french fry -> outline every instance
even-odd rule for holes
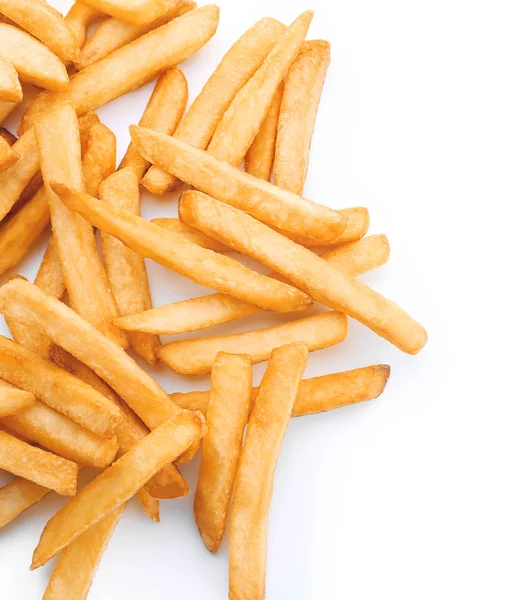
[[[50,49],[26,32],[11,25],[0,23],[0,55],[12,63],[21,80],[46,89],[60,91],[65,90],[69,84],[68,74],[62,62]]]
[[[159,500],[155,498],[147,491],[146,487],[142,487],[138,492],[138,496],[139,502],[141,506],[146,513],[152,520],[156,522],[160,522],[160,505]]]
[[[208,5],[196,9],[171,22],[148,33],[73,76],[66,91],[58,93],[52,92],[40,94],[27,108],[19,128],[20,132],[25,132],[33,125],[40,115],[63,101],[68,100],[73,104],[79,115],[101,106],[157,77],[161,72],[180,63],[198,51],[214,34],[218,25],[219,11],[217,5]]]
[[[229,250],[226,246],[216,241],[197,230],[186,225],[177,218],[158,218],[150,221],[172,233],[184,236],[188,240],[197,245],[217,252],[225,252]]]
[[[0,12],[6,16],[26,31],[38,39],[50,49],[64,62],[74,62],[77,58],[79,49],[75,38],[71,30],[59,12],[53,8],[43,0],[0,0]]]
[[[17,137],[5,128],[1,127],[0,128],[0,137],[2,138],[11,146],[17,141]]]
[[[35,396],[29,392],[13,387],[5,383],[0,378],[0,418],[15,414],[32,405],[35,401]]]
[[[114,299],[108,288],[106,275],[97,252],[95,238],[91,226],[78,215],[69,210],[48,185],[53,179],[65,181],[79,189],[84,186],[81,162],[81,153],[76,114],[70,103],[62,103],[49,115],[44,115],[37,123],[35,128],[46,192],[50,208],[52,227],[61,263],[63,275],[71,306],[82,316],[119,345],[126,345],[126,338],[111,321],[119,315]]]
[[[155,20],[142,25],[137,25],[130,23],[118,18],[111,17],[104,20],[86,42],[82,48],[78,62],[76,64],[77,69],[81,70],[102,59],[123,46],[135,40],[141,36],[194,9],[198,5],[190,0],[182,0],[177,3],[169,3],[168,8],[162,16]]]
[[[91,130],[99,123],[100,123],[100,119],[95,111],[89,111],[85,113],[78,118],[79,126],[79,131],[81,150],[81,154],[84,158],[84,154],[88,146],[88,143]]]
[[[309,162],[311,143],[321,94],[330,59],[330,44],[322,40],[316,40],[303,43],[298,55],[291,66],[286,77],[280,111],[273,171],[273,179],[275,185],[299,195],[303,193]]]
[[[217,552],[225,531],[231,495],[242,445],[244,429],[249,416],[251,401],[251,381],[252,377],[251,362],[247,355],[233,355],[219,352],[212,367],[210,396],[207,411],[206,423],[208,431],[202,442],[202,455],[194,504],[194,514],[196,523],[206,547],[213,553]]]
[[[336,312],[325,312],[279,325],[235,334],[220,336],[171,342],[161,346],[158,352],[161,360],[177,373],[188,375],[202,375],[210,372],[217,355],[221,351],[233,354],[246,353],[251,357],[252,365],[269,359],[272,350],[282,345],[297,342],[304,342],[310,352],[330,347],[343,341],[347,333],[347,319],[343,314]]]
[[[144,331],[152,333],[172,335],[199,330],[219,324],[227,322],[260,312],[260,308],[223,294],[213,294],[161,306],[142,313],[116,319],[115,324],[127,331]],[[337,268],[351,276],[356,276],[376,268],[386,263],[389,258],[390,250],[387,238],[383,235],[375,235],[346,245],[340,246],[322,255],[322,257]],[[268,276],[280,278],[277,274],[272,273]]]
[[[51,490],[32,482],[17,476],[16,478],[0,489],[0,528],[5,526],[48,494]]]
[[[3,137],[0,137],[0,172],[4,171],[9,168],[16,163],[19,158],[19,156],[11,147],[5,140]]]
[[[52,573],[42,600],[85,600],[92,583],[94,575],[111,537],[123,513],[126,504],[124,504],[104,518],[64,549],[60,556]]]
[[[64,297],[65,291],[65,283],[55,239],[51,237],[35,279],[33,283],[46,293],[60,300]],[[22,345],[27,345],[23,343]]]
[[[345,313],[359,321],[406,353],[417,354],[427,341],[427,333],[423,327],[398,306],[356,279],[343,273],[309,250],[295,243],[243,212],[198,192],[184,192],[179,203],[179,215],[181,220],[240,252],[253,257],[282,275],[317,301]]]
[[[142,25],[153,21],[161,17],[168,9],[177,6],[177,0],[86,0],[87,3],[101,12],[136,25]]]
[[[270,181],[275,151],[279,114],[281,102],[283,95],[283,83],[278,88],[274,96],[266,116],[259,130],[245,156],[245,171],[254,176],[263,180]]]
[[[16,69],[11,62],[0,56],[0,102],[17,103],[22,101],[23,97],[23,93]],[[0,10],[1,8],[1,1],[0,3]]]
[[[305,11],[285,30],[259,69],[237,94],[224,114],[215,131],[207,149],[214,156],[236,167],[241,163],[259,130],[265,118],[277,91],[297,54],[305,38],[313,17],[313,11]]]
[[[293,344],[273,350],[251,414],[235,480],[234,495],[231,509],[229,555],[229,599],[234,600],[259,600],[265,598],[265,582],[268,516],[273,488],[274,474],[300,381],[307,362],[307,351],[303,344]]]
[[[106,233],[102,233],[102,252],[108,281],[119,310],[120,315],[125,316],[145,310],[149,310],[152,306],[151,296],[144,258],[130,249],[120,240]],[[138,180],[134,169],[129,166],[114,173],[100,184],[100,199],[129,213],[140,216],[140,200]],[[153,334],[138,332],[133,332],[128,335],[128,340],[132,350],[149,364],[154,365],[158,362],[156,351],[160,344],[159,338]]]
[[[45,487],[53,490],[62,495],[76,495],[77,481],[78,465],[66,459],[51,453],[29,445],[4,431],[0,431],[0,468]]]
[[[17,104],[17,103],[12,102],[0,101],[0,125],[4,122],[12,111],[16,108]]]
[[[12,384],[24,390],[29,392],[52,408],[67,416],[85,428],[104,437],[112,437],[121,417],[119,410],[105,397],[87,384],[31,351],[0,335],[0,377]]]
[[[243,210],[273,227],[311,239],[321,245],[337,242],[346,225],[347,219],[345,215],[300,197],[246,173],[214,157],[208,152],[195,148],[182,140],[133,125],[130,129],[132,138],[139,151],[146,159],[189,184],[221,201]]]
[[[116,138],[113,132],[109,128],[99,121],[97,124],[90,128],[86,145],[82,150],[82,164],[85,188],[86,193],[98,198],[98,190],[101,183],[115,171],[116,165]]]
[[[53,189],[70,210],[76,211],[99,229],[120,239],[131,249],[142,256],[149,258],[202,285],[213,288],[254,304],[266,310],[272,310],[280,312],[290,312],[303,309],[310,301],[307,295],[294,288],[270,279],[251,270],[231,258],[213,252],[195,245],[179,235],[172,234],[148,221],[69,188],[65,185],[54,183]]]
[[[73,33],[79,48],[83,47],[86,41],[88,26],[97,20],[102,16],[102,13],[94,8],[83,2],[77,0],[71,7],[64,19],[67,25]]]
[[[32,569],[40,567],[106,516],[118,508],[130,498],[166,463],[174,460],[190,446],[204,435],[205,427],[203,417],[197,413],[184,412],[168,420],[151,433],[83,489],[47,523],[33,556]]]
[[[239,91],[259,68],[286,28],[273,18],[264,18],[244,33],[225,55],[216,69],[182,120],[175,132],[175,136],[198,148],[206,149],[218,124],[232,101]],[[155,166],[149,169],[142,183],[151,193],[162,194],[171,191],[177,184],[177,178]]]

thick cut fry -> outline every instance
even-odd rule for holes
[[[17,477],[6,485],[0,488],[0,528],[2,528],[40,500],[48,494],[51,490],[25,479]]]
[[[175,136],[196,147],[206,149],[216,128],[230,104],[239,91],[259,68],[286,28],[273,18],[264,18],[244,33],[225,55],[215,71],[191,106],[176,130]],[[143,180],[143,185],[153,193],[163,194],[171,190],[177,185],[177,178],[153,165]]]
[[[150,221],[172,233],[181,235],[194,244],[217,252],[225,252],[229,250],[227,247],[199,231],[184,224],[177,218],[158,218]]]
[[[266,564],[268,515],[272,495],[275,470],[299,385],[307,360],[307,349],[302,344],[292,344],[273,351],[260,387],[250,418],[236,478],[231,512],[229,552],[229,580],[230,584],[229,599],[234,600],[262,600],[265,596],[265,576]]]
[[[31,393],[11,386],[5,383],[0,378],[0,418],[15,414],[32,405],[35,401],[35,396]]]
[[[5,432],[0,430],[0,468],[45,487],[53,490],[62,495],[75,495],[77,488],[77,481],[78,465],[66,459],[32,446]]]
[[[151,296],[144,258],[130,249],[120,240],[106,233],[102,233],[102,252],[109,284],[117,304],[120,315],[124,316],[151,309],[152,305]],[[114,173],[100,185],[100,199],[135,215],[140,215],[140,201],[138,181],[133,168],[127,167]],[[151,365],[157,364],[156,350],[160,344],[158,337],[150,333],[133,332],[127,335],[129,343],[133,351]]]
[[[186,412],[169,419],[140,442],[131,450],[84,488],[47,523],[33,557],[32,569],[40,567],[102,519],[118,508],[136,493],[165,463],[173,461],[190,446],[204,435],[205,427],[202,415]]]
[[[142,25],[151,22],[160,17],[166,12],[168,8],[174,8],[177,4],[177,0],[86,0],[86,3],[103,13],[108,14],[124,21],[138,25]]]
[[[152,333],[172,335],[199,330],[219,324],[227,322],[260,312],[259,308],[231,297],[224,294],[212,294],[212,295],[186,300],[158,307],[145,312],[117,319],[114,323],[127,331],[144,331]],[[383,235],[375,235],[350,244],[341,246],[322,255],[322,257],[337,268],[352,276],[356,276],[383,265],[388,261],[390,251],[387,238]],[[280,277],[272,273],[271,277]]]
[[[347,275],[307,249],[295,243],[243,212],[198,192],[185,192],[180,200],[179,211],[181,220],[226,244],[236,250],[252,257],[268,266],[308,293],[317,301],[351,316],[405,352],[412,354],[418,353],[427,341],[427,333],[423,327],[398,306],[356,279]]]
[[[38,39],[50,49],[64,62],[75,61],[78,55],[78,48],[76,40],[71,30],[59,12],[43,0],[0,0],[0,12]]]
[[[347,218],[341,213],[312,202],[250,175],[214,157],[208,152],[195,148],[179,139],[132,125],[130,129],[133,140],[139,151],[146,159],[189,184],[221,201],[243,210],[273,227],[309,238],[320,244],[336,243],[345,228]]]
[[[68,74],[63,64],[57,56],[43,44],[26,32],[9,25],[0,23],[0,55],[12,63],[21,80],[46,89],[60,91],[65,90],[69,84]]]
[[[214,361],[220,351],[227,352],[232,354],[245,353],[251,357],[252,365],[268,359],[272,350],[282,345],[297,342],[304,342],[310,352],[329,347],[342,342],[345,338],[347,333],[347,319],[343,314],[336,312],[326,312],[280,325],[229,335],[173,342],[163,345],[159,350],[159,356],[171,369],[178,373],[189,375],[200,375],[210,372]]]
[[[172,134],[176,128],[185,110],[188,97],[188,87],[186,79],[182,71],[175,66],[162,74],[156,84],[139,124],[144,127],[165,133]],[[134,144],[130,142],[126,153],[118,168],[131,167],[135,172],[136,177],[139,184],[150,164],[139,153]]]
[[[282,82],[298,52],[305,38],[313,17],[313,11],[306,11],[295,20],[286,30],[258,70],[238,93],[226,111],[218,126],[207,148],[210,153],[220,159],[232,165],[237,167],[245,156],[260,128],[266,116],[277,90]]]
[[[290,312],[303,309],[310,302],[309,297],[292,287],[269,279],[255,272],[230,258],[195,245],[179,235],[169,233],[162,228],[143,219],[69,188],[56,182],[52,188],[70,209],[80,214],[96,227],[120,239],[129,247],[142,256],[149,258],[202,285],[213,288],[254,304],[266,310],[272,310],[280,312]]]
[[[196,3],[190,0],[182,0],[177,3],[169,3],[168,8],[162,16],[155,20],[142,25],[136,25],[114,17],[106,19],[100,24],[92,35],[88,39],[83,47],[78,61],[76,65],[77,69],[81,70],[106,57],[114,51],[131,42],[143,35],[196,8]]]
[[[64,414],[82,426],[104,437],[112,437],[117,424],[121,418],[119,410],[105,397],[87,384],[31,351],[0,335],[0,377],[12,384],[24,390],[29,392],[52,408]]]
[[[251,397],[251,383],[252,375],[250,358],[245,355],[233,355],[219,352],[212,368],[210,397],[207,412],[206,424],[208,429],[202,443],[202,455],[194,504],[194,514],[196,523],[206,547],[214,554],[218,551],[225,530],[233,484],[242,447],[243,435],[250,411]]]
[[[85,600],[92,583],[94,575],[111,537],[122,515],[126,505],[124,504],[104,518],[64,549],[59,558],[53,571],[44,594],[43,600]]]
[[[16,163],[20,156],[11,147],[5,140],[3,137],[0,137],[0,172],[4,171],[9,168]]]
[[[115,171],[116,165],[116,138],[113,132],[100,121],[90,129],[86,145],[82,150],[82,162],[85,187],[85,191],[92,196],[97,197],[100,184]]]
[[[245,171],[254,176],[263,180],[270,181],[275,152],[278,122],[280,107],[283,94],[283,84],[281,84],[275,94],[266,116],[245,157]]]
[[[25,131],[31,127],[40,115],[65,100],[71,101],[79,115],[101,106],[157,77],[161,72],[180,63],[198,51],[214,34],[218,25],[219,11],[217,5],[208,5],[194,10],[181,17],[162,26],[117,50],[110,55],[73,76],[66,91],[59,93],[42,93],[28,106],[21,123],[20,131]]]
[[[77,1],[71,7],[68,13],[64,18],[65,22],[72,32],[76,40],[78,47],[82,48],[86,41],[88,26],[98,19],[102,16],[101,12],[83,2]]]
[[[273,179],[275,185],[299,195],[303,193],[309,162],[311,143],[319,104],[323,86],[330,59],[330,44],[322,40],[315,40],[304,44],[289,70],[285,82],[283,96],[280,111],[273,171]]]
[[[45,115],[38,121],[35,128],[41,161],[41,167],[51,214],[52,227],[61,263],[63,275],[71,306],[81,315],[107,336],[120,345],[126,345],[126,339],[119,329],[112,324],[112,320],[119,315],[114,299],[108,287],[105,272],[97,252],[95,238],[91,226],[79,216],[67,208],[49,186],[50,181],[55,180],[66,182],[79,190],[84,186],[81,162],[81,150],[75,111],[69,103],[62,103],[51,114]]]
[[[0,102],[18,103],[22,101],[23,97],[23,93],[17,72],[12,63],[1,56],[0,57]],[[0,1],[0,11],[1,9],[1,0]]]
[[[152,520],[156,522],[160,522],[160,505],[159,500],[155,498],[147,491],[146,487],[144,487],[139,490],[138,494],[139,502],[141,506],[146,513]]]

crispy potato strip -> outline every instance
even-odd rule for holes
[[[72,5],[68,13],[64,18],[65,22],[72,32],[76,40],[78,47],[82,48],[86,41],[88,26],[97,20],[102,16],[102,13],[94,8],[80,1],[76,1]]]
[[[0,528],[5,526],[48,494],[51,490],[23,478],[17,477],[6,485],[0,488]]]
[[[35,400],[35,396],[31,393],[11,386],[5,383],[0,378],[0,418],[3,417],[15,414],[34,404]]]
[[[229,596],[231,600],[257,600],[264,598],[267,545],[268,514],[272,495],[275,470],[299,385],[307,360],[307,350],[303,344],[292,344],[273,351],[259,389],[250,417],[236,477],[231,511],[229,551],[229,577],[230,589]]]
[[[87,3],[101,12],[136,25],[141,25],[152,22],[162,16],[169,9],[177,7],[177,0],[86,0]]]
[[[10,61],[0,56],[0,101],[10,103],[18,103],[22,101],[23,97],[23,93],[16,69]],[[1,0],[0,2],[0,11],[1,9]]]
[[[164,228],[172,233],[181,235],[194,244],[217,252],[225,252],[229,250],[227,247],[199,231],[184,224],[177,218],[157,218],[150,221],[153,223]]]

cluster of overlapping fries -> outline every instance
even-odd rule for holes
[[[197,8],[191,0],[88,0],[75,3],[65,18],[42,0],[0,0],[0,124],[24,97],[19,79],[45,89],[25,105],[17,138],[4,129],[0,138],[0,275],[17,265],[50,224],[52,233],[34,284],[15,274],[0,289],[0,307],[14,339],[0,338],[0,467],[16,477],[0,490],[0,528],[52,491],[73,497],[46,525],[33,556],[32,569],[60,554],[44,596],[46,600],[85,598],[99,560],[127,502],[136,494],[149,517],[159,521],[159,499],[179,498],[190,490],[178,466],[192,459],[202,445],[202,457],[194,507],[195,519],[207,548],[216,553],[223,536],[230,507],[230,599],[255,600],[264,598],[267,520],[275,467],[289,418],[377,398],[388,380],[389,367],[382,364],[302,381],[308,353],[344,341],[349,315],[409,354],[415,354],[426,344],[426,330],[399,307],[355,278],[387,262],[390,250],[385,235],[365,237],[370,219],[364,207],[336,211],[302,198],[314,123],[331,52],[326,41],[304,41],[313,15],[306,11],[288,27],[269,17],[254,24],[230,49],[186,113],[187,83],[177,65],[203,47],[217,30],[219,11],[214,4]],[[158,81],[138,126],[131,126],[132,142],[116,170],[116,137],[92,111],[158,76]],[[330,308],[277,326],[234,334],[160,344],[159,335],[193,332],[263,311],[300,312],[317,302]],[[144,258],[149,258],[218,293],[152,308]],[[166,393],[125,350],[153,365],[160,359],[177,374],[211,374],[210,392]],[[140,217],[140,186],[160,195],[177,189],[183,182],[191,187],[179,197],[179,219],[146,220]],[[253,258],[275,271],[263,276],[224,253],[233,250]],[[79,468],[96,468],[98,476],[76,494]],[[251,364],[269,361],[260,387],[252,389]],[[103,262],[97,250],[94,227],[100,230]],[[102,19],[92,36],[87,39],[87,25]]]

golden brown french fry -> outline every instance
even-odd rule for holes
[[[243,212],[198,192],[184,192],[179,203],[179,215],[181,220],[240,252],[253,257],[282,275],[317,301],[335,309],[340,310],[359,321],[403,351],[412,354],[417,354],[427,341],[427,333],[423,327],[398,306],[356,279],[343,273],[309,250],[297,244]]]
[[[0,23],[0,55],[12,63],[21,80],[46,89],[60,91],[65,90],[69,84],[68,74],[62,62],[49,48],[27,33],[11,25]]]
[[[4,171],[9,168],[16,163],[19,159],[19,155],[11,147],[5,140],[3,137],[0,137],[0,172]]]
[[[259,130],[245,156],[245,171],[250,174],[258,178],[270,181],[275,151],[279,114],[281,102],[283,95],[283,84],[281,84],[275,94],[272,101],[266,116]]]
[[[113,132],[109,128],[99,121],[98,123],[90,128],[86,145],[82,150],[82,164],[85,187],[85,191],[92,196],[97,197],[100,184],[110,175],[115,172],[116,164],[116,138]]]
[[[188,88],[186,79],[182,71],[175,66],[162,74],[158,80],[139,124],[150,129],[170,134],[174,131],[182,116],[186,107],[188,95]],[[118,168],[133,167],[139,184],[150,164],[139,153],[131,141],[126,153]]]
[[[199,231],[184,224],[177,218],[158,218],[156,219],[152,219],[151,222],[171,232],[172,233],[181,235],[194,244],[217,252],[227,252],[229,249],[222,244],[203,234]]]
[[[320,244],[335,243],[343,232],[347,221],[346,215],[310,201],[239,170],[223,161],[217,159],[208,152],[198,149],[179,139],[133,125],[130,129],[132,138],[139,151],[146,159],[189,184],[221,201],[241,209],[273,227],[312,239]]]
[[[101,12],[136,25],[142,25],[150,22],[160,17],[166,12],[168,8],[172,8],[177,5],[177,0],[86,0],[87,3]]]
[[[311,144],[319,103],[326,74],[330,60],[330,44],[323,40],[313,40],[303,44],[298,55],[291,66],[286,77],[280,111],[274,162],[273,169],[273,179],[275,185],[299,195],[303,193],[308,168]]]
[[[306,11],[297,18],[286,30],[258,70],[237,94],[220,121],[207,148],[210,153],[219,159],[237,167],[245,156],[266,116],[273,99],[289,68],[296,56],[305,38],[313,17],[313,11]]]
[[[0,12],[43,43],[50,49],[64,62],[75,61],[78,55],[78,48],[76,40],[71,30],[59,12],[53,8],[43,0],[0,0]]]
[[[65,22],[72,32],[76,40],[78,47],[82,48],[86,41],[88,26],[98,19],[102,16],[101,12],[83,2],[77,1],[71,7],[68,13],[64,18]]]
[[[211,371],[213,362],[220,351],[227,352],[232,354],[245,353],[251,357],[252,365],[268,359],[272,350],[282,345],[297,342],[304,342],[310,352],[329,347],[342,342],[345,338],[347,333],[347,318],[341,313],[331,311],[319,314],[278,325],[236,334],[171,342],[160,347],[159,354],[161,360],[177,373],[189,375],[205,374]]]
[[[17,137],[5,128],[1,127],[0,128],[0,137],[1,137],[11,146],[17,141]]]
[[[217,126],[231,102],[239,91],[259,68],[286,28],[273,18],[263,18],[243,34],[224,56],[217,68],[193,103],[176,130],[175,136],[198,148],[206,148]],[[152,166],[141,183],[152,193],[161,194],[172,190],[178,182],[177,178],[156,166]],[[141,126],[150,127],[141,123]]]
[[[17,103],[22,101],[23,97],[23,93],[17,72],[12,63],[1,56],[0,57],[0,102]],[[0,10],[1,8],[1,0],[0,2]]]
[[[202,442],[202,455],[194,504],[194,514],[196,523],[206,547],[213,553],[217,552],[225,531],[231,495],[243,441],[243,435],[250,411],[252,370],[249,355],[233,355],[221,352],[217,356],[212,368],[210,396],[207,411],[206,423],[208,431]]]
[[[163,71],[178,64],[198,51],[214,34],[218,25],[219,11],[217,5],[208,5],[196,9],[171,22],[148,33],[73,76],[66,91],[58,93],[52,92],[40,94],[27,108],[20,126],[20,132],[27,131],[41,114],[63,101],[70,100],[79,115],[101,106],[155,78]]]
[[[251,414],[235,480],[234,495],[231,509],[229,555],[229,599],[234,600],[262,600],[265,596],[265,582],[268,516],[273,488],[274,474],[300,381],[307,362],[307,350],[303,344],[293,344],[273,350]]]
[[[62,299],[65,293],[65,284],[57,247],[55,240],[52,236],[49,240],[48,245],[35,279],[34,283],[46,293],[60,300]],[[27,345],[23,343],[22,345]]]
[[[259,308],[231,297],[224,294],[213,294],[206,296],[186,300],[158,307],[145,312],[117,319],[114,323],[127,331],[144,331],[152,333],[171,335],[199,330],[219,324],[227,322],[260,312]],[[389,258],[390,250],[387,238],[383,235],[375,235],[346,245],[340,246],[322,255],[323,258],[339,269],[351,276],[356,276],[376,268],[386,263]],[[279,275],[273,273],[268,276],[279,278]]]
[[[155,498],[148,492],[145,486],[138,491],[138,496],[139,502],[141,506],[146,513],[152,520],[156,522],[160,522],[160,505],[159,500]]]
[[[149,310],[152,306],[151,296],[144,258],[130,249],[120,240],[106,233],[102,233],[102,252],[109,284],[117,304],[120,315],[124,316],[145,310]],[[138,180],[133,168],[127,167],[114,173],[100,185],[100,199],[135,215],[140,215],[140,200]],[[157,364],[156,350],[160,344],[159,338],[153,334],[138,332],[133,332],[127,335],[129,343],[133,351],[151,365]]]
[[[119,410],[110,400],[77,378],[31,351],[0,335],[0,377],[12,384],[24,390],[29,392],[52,408],[64,414],[85,428],[105,437],[112,437],[121,417]]]
[[[126,345],[126,338],[111,321],[119,315],[113,296],[108,288],[106,275],[97,252],[95,238],[91,227],[86,221],[67,208],[48,185],[54,179],[64,181],[80,190],[84,186],[81,162],[81,151],[76,114],[70,103],[62,103],[49,114],[43,116],[37,123],[35,128],[47,198],[50,206],[52,228],[61,262],[63,275],[71,306],[82,316],[119,345]]]
[[[5,383],[0,378],[0,418],[3,417],[13,415],[34,404],[35,400],[35,396],[31,393],[11,386]]]
[[[78,465],[68,460],[30,445],[5,432],[0,429],[0,468],[38,484],[53,490],[62,495],[75,495],[77,488],[77,481]]]
[[[273,310],[279,312],[291,312],[305,308],[310,301],[307,295],[294,288],[268,278],[255,272],[230,258],[195,245],[179,235],[169,233],[162,228],[143,219],[69,188],[65,185],[54,183],[53,188],[68,208],[80,214],[96,227],[120,239],[129,247],[142,256],[149,258],[202,285],[214,288],[254,304],[266,310]]]
[[[81,155],[84,156],[84,153],[87,148],[88,144],[89,137],[91,129],[101,121],[95,111],[88,111],[88,112],[80,116],[78,120],[79,124],[79,130],[81,150]]]
[[[161,17],[142,25],[136,25],[114,17],[105,19],[88,39],[82,48],[79,59],[76,65],[77,69],[81,70],[102,59],[114,51],[131,42],[143,35],[196,8],[196,3],[190,0],[182,0],[179,2],[169,3],[166,11]]]
[[[33,557],[32,569],[40,567],[77,538],[132,497],[164,464],[173,461],[190,446],[205,434],[205,425],[202,416],[198,413],[185,412],[170,418],[151,433],[83,489],[47,523]]]
[[[5,526],[48,494],[51,490],[25,479],[17,477],[6,485],[0,488],[0,528]]]

